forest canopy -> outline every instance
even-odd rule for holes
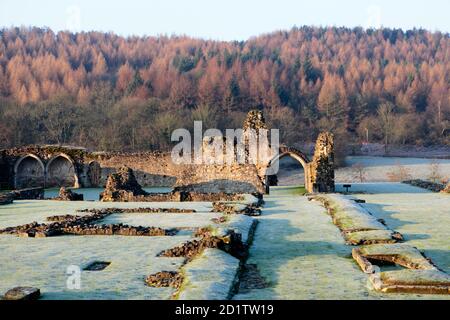
[[[49,29],[20,27],[0,30],[0,148],[38,143],[75,144],[98,150],[130,150],[167,149],[170,145],[170,133],[177,128],[192,128],[194,120],[204,120],[204,127],[239,128],[246,113],[253,108],[263,110],[271,127],[280,129],[282,142],[290,144],[313,141],[321,130],[330,130],[346,141],[358,143],[369,141],[393,144],[449,144],[450,113],[450,37],[447,33],[412,30],[343,28],[295,27],[288,31],[279,31],[238,42],[230,42],[196,39],[185,36],[123,37],[111,33],[91,32],[84,33],[54,32]]]

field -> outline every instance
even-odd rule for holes
[[[336,180],[339,183],[360,181],[359,176],[359,171],[354,167],[360,167],[364,176],[364,182],[384,182],[391,181],[389,174],[398,172],[400,168],[404,168],[409,175],[409,179],[429,179],[435,169],[436,176],[444,180],[450,179],[450,159],[444,159],[411,158],[395,157],[354,156],[352,156],[354,157],[346,157],[346,162],[345,167],[337,168],[335,172]],[[288,185],[292,186],[302,184],[304,184],[304,176],[303,169],[293,158],[285,157],[280,162],[280,170],[278,175],[279,185]]]
[[[0,293],[16,286],[33,286],[41,288],[43,299],[172,299],[176,289],[148,287],[144,282],[146,276],[161,271],[182,271],[190,280],[177,297],[181,299],[223,299],[231,297],[231,289],[238,278],[239,260],[217,249],[209,249],[186,265],[183,258],[157,257],[158,253],[194,238],[193,232],[200,227],[211,227],[215,230],[233,229],[242,234],[244,242],[250,237],[253,220],[258,221],[246,265],[254,268],[254,274],[262,283],[258,288],[250,288],[240,285],[232,299],[449,299],[446,295],[388,294],[376,293],[369,284],[367,275],[361,271],[351,256],[351,246],[346,245],[339,230],[321,205],[307,200],[304,188],[296,186],[271,187],[271,194],[264,197],[266,202],[259,217],[250,217],[242,215],[230,215],[220,224],[210,219],[219,218],[224,214],[211,212],[212,202],[150,203],[103,203],[96,200],[101,189],[80,189],[87,199],[81,202],[71,202],[31,200],[15,201],[12,205],[0,206],[0,229],[33,222],[43,223],[50,215],[73,214],[79,209],[116,207],[123,208],[151,207],[162,208],[195,209],[196,213],[151,213],[113,214],[98,222],[102,224],[122,223],[133,226],[151,226],[169,229],[178,228],[179,232],[173,236],[139,237],[113,236],[64,236],[45,238],[24,238],[8,235],[0,235]],[[365,200],[364,207],[377,218],[383,219],[390,228],[403,234],[406,242],[418,248],[443,271],[450,273],[450,239],[449,235],[450,215],[450,196],[399,183],[379,182],[353,183],[350,189],[352,196]],[[381,180],[399,161],[418,177],[426,177],[431,161],[426,159],[382,158],[361,157],[348,159],[349,164],[362,163],[366,169],[370,180]],[[66,285],[70,276],[67,267],[74,265],[81,268],[94,261],[106,261],[112,263],[103,271],[81,271],[81,289],[71,289]],[[291,177],[292,170],[299,170],[288,163],[280,177],[282,182],[290,181],[294,183],[298,176]],[[337,170],[337,177],[341,182],[351,178],[351,168]],[[450,160],[441,160],[438,165],[443,175],[450,173]],[[57,190],[46,190],[46,196],[53,196]],[[248,281],[244,273],[240,279],[241,284]],[[337,184],[337,192],[343,191],[342,184]]]

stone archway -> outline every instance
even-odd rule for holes
[[[309,192],[310,188],[310,162],[308,158],[304,153],[297,149],[283,146],[279,148],[279,153],[273,158],[272,158],[267,167],[266,172],[266,189],[267,193],[270,185],[269,180],[270,175],[276,174],[277,169],[275,165],[279,160],[287,156],[291,157],[300,163],[304,170],[305,187]]]
[[[58,154],[51,159],[47,164],[46,169],[46,187],[72,187],[79,188],[79,181],[75,169],[74,161],[66,154]]]
[[[43,163],[40,158],[33,154],[27,154],[16,161],[14,168],[14,187],[17,189],[31,187],[45,187],[45,168]]]

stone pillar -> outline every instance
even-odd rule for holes
[[[309,176],[309,180],[310,182],[307,187],[309,192],[335,192],[334,157],[334,147],[333,134],[326,132],[320,133],[316,142],[313,160],[310,165]]]
[[[271,160],[275,157],[274,151],[271,149],[271,145],[268,139],[269,128],[266,124],[262,111],[258,110],[250,110],[243,124],[243,142],[245,146],[245,158],[248,164],[249,159],[250,145],[249,141],[257,142],[258,148],[258,160],[255,164],[258,171],[258,175],[265,185],[266,192],[267,194],[271,183],[276,176],[272,176],[270,177],[266,176],[266,172]]]

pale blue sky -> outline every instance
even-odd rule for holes
[[[0,0],[0,26],[47,26],[55,31],[64,30],[78,31],[83,30],[112,31],[121,35],[185,34],[196,37],[225,40],[243,40],[255,35],[282,29],[289,29],[293,26],[309,25],[364,26],[381,26],[409,29],[415,27],[422,27],[432,31],[438,30],[450,33],[450,0],[442,0],[331,0],[223,0],[219,1],[209,0],[121,0]]]

